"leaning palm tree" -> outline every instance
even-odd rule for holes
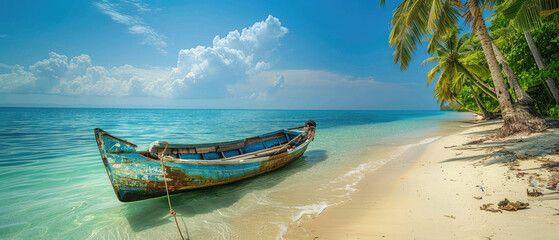
[[[454,93],[467,86],[469,87],[479,110],[484,119],[488,119],[493,116],[483,105],[477,93],[472,85],[476,84],[476,80],[481,81],[478,75],[487,75],[487,68],[480,64],[469,64],[463,60],[473,52],[470,44],[466,44],[470,38],[470,34],[465,34],[460,37],[458,29],[454,29],[440,40],[433,43],[434,51],[436,55],[425,60],[422,65],[433,63],[437,64],[428,73],[427,84],[431,84],[437,75],[439,76],[434,92],[436,100],[442,104],[446,101],[450,101],[457,98]],[[495,98],[492,94],[487,94],[491,97]],[[476,86],[482,88],[481,84]]]
[[[413,56],[417,46],[425,38],[429,38],[428,52],[433,54],[435,47],[435,42],[439,40],[448,32],[457,26],[461,19],[470,24],[479,38],[485,57],[487,61],[504,121],[503,125],[497,135],[501,137],[523,132],[538,132],[546,129],[545,122],[540,118],[535,116],[525,109],[513,108],[511,97],[509,93],[492,45],[493,44],[483,18],[483,11],[491,5],[495,5],[495,0],[466,0],[464,4],[457,0],[404,0],[394,11],[392,23],[392,30],[389,41],[394,50],[394,62],[400,64],[400,69],[406,69]],[[382,5],[385,0],[381,0]]]
[[[505,29],[498,29],[491,34],[497,36],[497,38],[492,44],[493,49],[496,55],[496,57],[504,72],[507,77],[509,85],[512,87],[516,97],[515,104],[519,107],[523,108],[532,113],[536,114],[536,111],[534,107],[534,102],[533,100],[522,87],[519,82],[517,77],[514,73],[508,62],[500,50],[495,42],[499,40],[499,36],[501,39],[503,35],[511,35],[511,28]]]

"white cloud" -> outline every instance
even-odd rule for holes
[[[150,8],[148,4],[144,3],[140,0],[120,0],[123,2],[131,5],[135,7],[136,7],[137,11],[141,13],[143,13],[152,11],[154,10]]]
[[[181,50],[179,53],[177,66],[173,70],[172,76],[173,80],[172,84],[175,90],[175,95],[182,95],[200,97],[214,97],[217,95],[227,95],[227,85],[242,82],[251,76],[255,75],[271,66],[267,61],[280,44],[280,39],[288,32],[287,28],[283,27],[278,19],[270,15],[265,21],[254,23],[251,27],[242,29],[242,31],[235,30],[230,32],[224,37],[216,36],[213,41],[213,46],[209,47],[199,46],[195,48]]]
[[[164,54],[168,54],[164,48],[168,45],[164,40],[165,36],[158,33],[151,27],[144,23],[143,19],[138,16],[123,13],[120,9],[124,8],[122,4],[133,6],[139,13],[143,13],[151,11],[148,5],[138,0],[121,0],[121,4],[113,3],[107,0],[102,0],[104,1],[93,3],[97,8],[106,15],[110,16],[113,21],[127,26],[130,34],[144,35],[144,40],[140,43],[154,46],[159,51]]]
[[[25,69],[20,66],[11,67],[11,73],[0,74],[0,92],[41,93],[64,95],[132,96],[152,96],[182,98],[224,98],[232,95],[229,85],[243,83],[271,66],[267,61],[280,44],[280,40],[288,31],[276,17],[268,16],[266,20],[254,23],[251,27],[233,31],[223,38],[216,36],[211,47],[200,46],[193,48],[180,50],[176,67],[152,68],[138,68],[128,65],[108,69],[104,67],[93,64],[90,56],[84,54],[70,59],[66,56],[51,52],[49,58],[39,61]],[[113,12],[114,20],[124,23],[136,23],[135,19]],[[140,25],[132,25],[129,30],[140,33],[151,30]]]
[[[0,67],[3,68],[5,68],[12,69],[14,66],[9,65],[1,63],[0,62]]]
[[[50,58],[42,60],[30,66],[27,71],[21,66],[15,65],[12,69],[11,73],[4,74],[0,74],[0,92],[23,93],[45,93],[63,95],[82,95],[115,96],[146,95],[160,96],[152,84],[160,82],[168,78],[170,68],[164,69],[153,68],[151,69],[141,69],[135,68],[129,65],[107,69],[101,66],[93,65],[91,59],[88,55],[82,55],[71,58],[51,52],[49,54]]]
[[[37,79],[30,73],[25,71],[23,67],[18,65],[16,65],[10,68],[12,69],[11,73],[0,74],[0,92],[17,92],[22,91],[25,86],[35,81]]]

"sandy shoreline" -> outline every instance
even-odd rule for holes
[[[559,234],[559,191],[546,190],[546,185],[555,178],[559,178],[557,170],[559,143],[559,129],[551,129],[546,132],[523,137],[487,141],[482,143],[463,145],[470,141],[482,138],[492,133],[501,125],[500,121],[477,122],[467,129],[457,133],[451,133],[421,148],[410,151],[398,159],[390,162],[365,178],[356,187],[360,190],[351,196],[352,200],[340,205],[329,207],[316,218],[302,223],[309,239],[556,239]],[[492,212],[479,210],[482,204],[493,203],[494,208],[504,197],[514,202],[519,201],[531,204],[525,209],[517,211]],[[529,197],[526,193],[527,188],[540,190],[545,195],[541,197]],[[287,238],[300,238],[287,234]]]

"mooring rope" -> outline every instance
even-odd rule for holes
[[[168,146],[168,142],[166,142],[166,145],[159,157],[160,159],[162,170],[164,180],[166,191],[169,207],[170,211],[168,212],[173,215],[177,228],[182,239],[182,240],[186,240],[185,239],[180,228],[176,217],[176,213],[172,208],[172,207],[169,194],[165,168],[163,162],[163,157],[166,150]]]
[[[166,173],[163,161],[163,157],[168,147],[168,142],[166,142],[166,145],[164,149],[159,155],[159,159],[160,159],[163,176],[165,185],[167,198],[169,206],[170,211],[170,214],[172,214],[181,238],[183,240],[185,240],[179,225],[176,217],[176,213],[172,208],[172,204],[171,204],[167,181],[166,177]],[[289,147],[293,141],[297,140],[297,141],[294,145],[298,144],[301,140],[304,134],[307,139],[311,139],[314,137],[314,133],[315,129],[313,126],[308,126],[308,127],[305,132],[299,135],[290,141],[277,151],[274,154]]]

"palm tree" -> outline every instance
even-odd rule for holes
[[[513,25],[522,31],[528,44],[530,50],[536,62],[538,69],[541,70],[545,68],[545,64],[537,46],[530,32],[530,30],[542,24],[542,13],[548,16],[559,10],[559,0],[505,0],[499,8],[503,15],[511,21]],[[559,88],[553,79],[549,79],[545,81],[556,103],[559,104]],[[559,16],[551,16],[554,20],[558,20]]]
[[[394,11],[392,23],[393,28],[390,37],[389,43],[394,49],[394,62],[400,64],[400,69],[406,69],[414,54],[417,44],[420,44],[424,37],[429,38],[428,52],[433,54],[435,43],[446,33],[455,28],[462,16],[466,23],[471,23],[475,33],[479,36],[481,45],[490,70],[491,76],[504,121],[503,125],[497,135],[501,137],[523,132],[534,132],[546,130],[545,122],[524,109],[514,109],[511,101],[511,97],[508,91],[492,46],[492,42],[483,17],[483,10],[494,4],[495,0],[466,0],[466,5],[457,0],[404,0]],[[382,5],[385,0],[381,0]]]
[[[439,41],[433,43],[434,49],[436,56],[431,57],[423,61],[422,65],[433,63],[437,64],[428,73],[428,78],[427,83],[430,84],[438,74],[439,77],[434,91],[436,100],[441,102],[441,106],[446,101],[457,99],[454,93],[460,91],[464,86],[469,86],[477,106],[481,113],[476,113],[483,116],[484,119],[488,119],[493,116],[483,105],[478,94],[471,85],[476,83],[475,79],[479,79],[478,75],[487,75],[487,70],[485,66],[478,64],[470,65],[463,60],[473,52],[471,45],[467,44],[470,38],[470,34],[465,34],[460,37],[457,27]],[[492,94],[487,94],[491,97],[495,98]]]
[[[481,46],[482,46],[497,93],[502,115],[504,120],[504,124],[497,135],[500,136],[506,136],[521,132],[531,132],[542,131],[546,129],[545,122],[524,109],[517,109],[513,108],[510,95],[508,91],[495,54],[493,50],[493,43],[486,26],[483,16],[483,11],[487,6],[481,4],[479,0],[467,0],[467,5],[466,10],[471,14],[467,17],[471,21],[473,28],[480,39]]]

